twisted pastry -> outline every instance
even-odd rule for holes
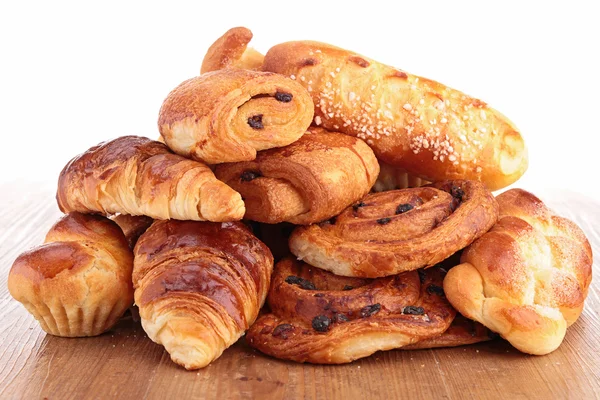
[[[156,221],[140,238],[135,248],[133,281],[135,290],[135,301],[138,306],[143,328],[151,340],[164,346],[174,362],[188,369],[202,368],[220,356],[224,350],[235,342],[255,320],[265,300],[268,291],[273,264],[273,258],[268,248],[254,236],[244,224],[238,222],[218,224],[214,223],[170,220],[166,221]]]
[[[450,179],[480,180],[491,190],[502,188],[516,181],[527,169],[528,159],[524,141],[517,129],[507,118],[481,101],[434,81],[413,75],[352,52],[322,43],[306,41],[281,43],[270,49],[265,56],[263,70],[275,72],[292,77],[309,90],[315,105],[315,124],[363,139],[373,148],[378,158],[415,176],[431,181]]]
[[[54,224],[47,234],[44,244],[21,254],[15,261],[9,273],[8,282],[9,292],[17,301],[21,302],[40,324],[44,331],[55,336],[74,337],[93,336],[98,335],[110,329],[133,303],[133,290],[131,281],[133,256],[123,233],[115,223],[101,216],[72,213],[64,216]]]
[[[527,353],[541,355],[554,351],[561,343],[568,327],[576,321],[582,311],[592,276],[592,251],[587,239],[579,227],[569,220],[556,215],[539,199],[532,194],[520,189],[513,189],[498,195],[497,200],[501,210],[497,225],[466,249],[461,258],[461,264],[450,270],[444,284],[449,300],[462,314],[483,324],[506,339],[519,350]]]
[[[332,217],[368,193],[374,183],[379,171],[379,166],[373,152],[362,140],[317,128],[312,128],[299,140],[285,147],[260,152],[254,161],[225,164],[216,167],[215,175],[241,194],[244,199],[246,207],[245,219],[268,223],[288,222],[305,225],[321,221]]]
[[[424,187],[384,192],[368,195],[359,202],[343,211],[338,217],[324,223],[298,228],[292,233],[289,243],[291,252],[299,258],[314,266],[330,271],[338,275],[375,278],[434,265],[468,245],[491,228],[497,219],[498,207],[494,198],[481,183],[474,181],[443,181]]]
[[[400,189],[410,188],[424,186],[430,182],[414,176],[400,169],[391,166],[381,161],[379,162],[380,172],[373,187],[373,192],[379,192]]]
[[[248,48],[247,46],[253,35],[249,29],[242,27],[236,27],[229,30],[212,44],[208,50],[203,60],[200,73],[203,74],[209,72],[226,68],[234,68],[250,70],[260,70],[263,62],[264,56],[253,48]]]
[[[58,184],[57,199],[59,207],[64,213],[75,211],[86,213],[100,212],[107,214],[120,213],[132,215],[144,215],[158,219],[170,219],[225,221],[240,220],[246,212],[240,195],[229,187],[215,178],[211,170],[204,164],[183,158],[170,152],[164,144],[146,138],[134,136],[126,136],[110,141],[101,143],[74,158],[65,166],[60,175]]]
[[[339,277],[287,257],[276,265],[268,298],[270,312],[262,315],[245,335],[249,345],[271,356],[301,362],[328,364],[348,363],[356,359],[368,356],[377,351],[398,348],[429,338],[438,336],[447,330],[455,316],[455,311],[446,300],[441,287],[444,274],[442,269],[437,267],[422,271],[411,271],[396,276],[370,280],[357,278]]]
[[[290,79],[277,74],[229,68],[212,72],[185,81],[172,91],[164,101],[160,111],[158,124],[161,135],[166,143],[175,153],[211,164],[253,160],[256,156],[256,151],[285,146],[299,139],[310,125],[313,115],[313,105],[310,96],[302,86]]]

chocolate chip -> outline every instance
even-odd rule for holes
[[[331,321],[327,316],[324,315],[320,315],[315,317],[312,321],[312,325],[313,329],[319,332],[326,332],[330,329]]]
[[[441,296],[444,296],[444,291],[442,287],[435,285],[429,285],[426,290],[429,294],[433,294]]]
[[[307,280],[297,276],[289,275],[285,280],[286,283],[299,285],[302,289],[309,290],[316,290],[316,289],[315,285],[311,282]]]
[[[362,318],[369,317],[376,314],[381,310],[381,306],[379,302],[375,304],[363,307],[360,311],[360,315]]]
[[[249,126],[253,128],[254,129],[263,129],[264,127],[262,121],[263,114],[259,114],[248,118],[247,122]]]
[[[465,194],[461,187],[453,186],[451,188],[451,195],[455,198],[459,200],[463,200],[462,199]]]
[[[403,314],[414,315],[422,315],[425,313],[423,307],[411,306],[407,306],[403,308],[402,312]]]
[[[352,207],[354,211],[356,211],[360,208],[365,206],[366,204],[366,203],[362,202],[362,201],[358,203],[353,205]]]
[[[257,178],[263,176],[259,173],[261,172],[253,171],[245,171],[241,174],[240,178],[242,181],[247,182],[251,181]]]
[[[275,97],[278,101],[286,103],[292,101],[293,95],[289,93],[280,92],[276,92]]]
[[[349,318],[345,315],[341,313],[337,313],[333,315],[332,322],[337,323],[341,323],[349,321]]]
[[[405,203],[407,204],[401,204],[396,208],[395,215],[402,214],[411,210],[414,208],[411,204]]]
[[[385,225],[389,223],[391,220],[391,218],[389,218],[385,217],[387,218],[382,218],[377,220],[377,223],[381,225]]]
[[[345,285],[342,290],[344,290],[345,291],[354,289],[354,287],[350,285]]]
[[[417,272],[419,276],[420,283],[423,284],[425,282],[426,274],[424,270],[422,269],[418,269]]]
[[[292,332],[294,329],[292,325],[290,324],[280,324],[273,330],[272,335],[272,336],[279,337],[283,337],[281,338],[286,339],[288,338],[288,334]]]

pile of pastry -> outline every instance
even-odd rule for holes
[[[491,192],[515,182],[527,169],[527,152],[521,134],[507,118],[483,102],[441,84],[380,63],[350,51],[317,42],[289,42],[273,46],[264,56],[247,46],[253,34],[245,28],[233,28],[217,40],[206,53],[200,75],[182,83],[166,96],[158,119],[159,141],[130,135],[96,145],[71,160],[60,174],[56,199],[65,216],[50,229],[44,244],[20,255],[12,267],[8,282],[10,293],[32,313],[47,333],[66,337],[93,336],[108,331],[135,302],[143,327],[149,338],[165,347],[174,361],[188,369],[204,368],[243,335],[249,345],[271,356],[299,362],[346,363],[381,350],[429,348],[470,344],[500,336],[521,351],[541,355],[555,350],[582,311],[591,278],[592,252],[585,235],[574,223],[553,213],[533,194],[514,188],[495,197]]]

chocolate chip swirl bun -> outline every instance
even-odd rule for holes
[[[450,327],[456,313],[445,298],[442,286],[444,269],[436,267],[427,270],[413,271],[389,277],[372,280],[337,276],[287,257],[276,265],[270,291],[267,299],[271,312],[262,315],[245,335],[248,344],[266,354],[283,359],[321,364],[342,364],[370,355],[377,351],[394,349],[440,335]]]
[[[481,183],[474,181],[444,181],[423,187],[390,191],[368,195],[359,202],[343,211],[339,216],[323,223],[298,228],[292,233],[289,242],[291,252],[299,258],[314,266],[330,271],[338,275],[347,276],[375,278],[435,265],[471,243],[490,229],[497,220],[498,206],[493,196]]]
[[[286,77],[272,73],[226,68],[201,75],[190,79],[182,83],[171,92],[164,101],[160,110],[158,124],[160,133],[165,142],[174,152],[189,158],[211,164],[254,160],[257,151],[289,145],[301,137],[311,123],[314,107],[309,94],[300,84]]]

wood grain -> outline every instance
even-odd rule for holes
[[[19,253],[41,242],[46,232],[59,215],[51,188],[12,183],[1,186],[0,216],[0,399],[38,398],[59,399],[145,398],[150,399],[175,398],[230,399],[245,398],[294,399],[413,398],[418,399],[441,398],[508,398],[512,399],[551,398],[598,398],[600,390],[600,284],[594,279],[581,319],[569,329],[563,345],[550,355],[538,357],[521,354],[504,341],[499,340],[472,346],[450,349],[381,352],[348,365],[337,366],[301,365],[269,358],[248,347],[242,339],[204,370],[188,372],[174,365],[162,348],[149,340],[138,323],[128,314],[111,332],[95,338],[70,339],[47,336],[21,305],[10,298],[6,285],[9,268]],[[576,221],[586,233],[596,254],[600,254],[600,203],[572,192],[536,193],[559,213]],[[594,263],[594,274],[599,274],[598,262]]]

